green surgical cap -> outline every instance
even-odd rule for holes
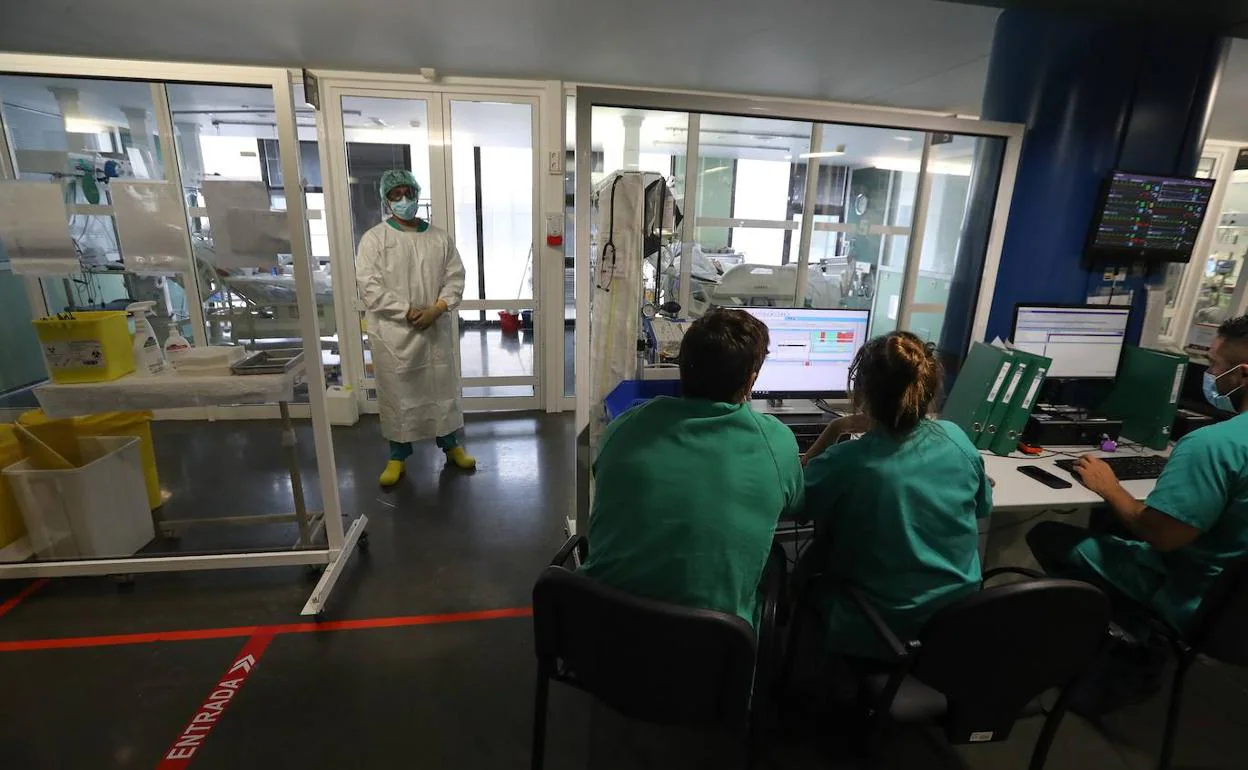
[[[392,169],[384,172],[381,178],[380,187],[380,193],[383,200],[385,200],[389,192],[396,187],[407,185],[411,187],[416,198],[419,198],[420,191],[421,189],[414,176],[411,172],[403,169]]]

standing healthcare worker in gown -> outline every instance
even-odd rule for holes
[[[412,442],[433,438],[454,466],[471,471],[477,463],[459,443],[455,433],[465,425],[459,404],[460,384],[455,367],[451,318],[447,314],[460,304],[465,284],[465,268],[450,235],[416,216],[420,188],[412,174],[405,170],[388,170],[382,176],[380,192],[388,218],[365,233],[360,242],[356,263],[358,289],[365,308],[376,379],[382,435],[389,441],[389,459],[379,481],[384,486],[394,485],[403,474],[405,461],[412,453]]]

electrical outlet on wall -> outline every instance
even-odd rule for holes
[[[559,151],[550,151],[548,162],[548,172],[553,175],[558,175],[563,173],[563,167],[564,153]]]

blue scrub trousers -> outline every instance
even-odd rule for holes
[[[391,460],[405,461],[413,452],[413,447],[411,442],[400,442],[390,441],[389,443]],[[453,432],[447,435],[435,437],[435,442],[438,447],[444,451],[448,451],[459,445],[456,434]]]

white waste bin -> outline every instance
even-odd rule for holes
[[[29,458],[2,470],[12,489],[25,523],[31,548],[40,560],[131,556],[147,544],[156,536],[147,498],[139,440],[133,437],[79,437],[84,465],[70,470],[40,470],[32,468]]]

